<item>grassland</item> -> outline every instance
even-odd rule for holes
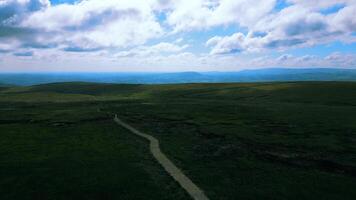
[[[26,87],[0,87],[0,199],[187,199],[188,197],[171,178],[167,176],[149,154],[146,142],[134,136],[114,124],[111,118],[113,113],[117,113],[119,117],[135,127],[160,139],[162,151],[213,199],[356,199],[356,102],[356,83],[348,82],[290,82],[284,83],[142,85],[99,84],[89,83],[69,83],[51,84]]]

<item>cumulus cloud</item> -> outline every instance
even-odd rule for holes
[[[133,46],[145,43],[149,39],[160,36],[163,32],[161,27],[155,16],[150,1],[144,2],[137,0],[123,0],[119,1],[103,0],[92,0],[80,1],[74,4],[62,4],[51,6],[48,0],[7,0],[0,2],[0,39],[5,43],[11,40],[17,40],[24,46],[36,48],[56,47],[66,50],[91,50],[103,48],[113,48]]]
[[[216,37],[211,38],[207,43],[211,45],[211,41],[217,41],[212,47],[211,54],[230,53],[234,53],[237,48],[240,51],[261,51],[271,49],[284,50],[299,47],[305,47],[337,41],[346,42],[355,42],[355,37],[353,34],[356,30],[356,23],[354,15],[356,12],[356,6],[355,1],[326,1],[321,1],[311,2],[314,4],[309,4],[310,1],[299,0],[289,1],[293,4],[277,12],[271,13],[260,19],[256,24],[249,29],[247,34],[240,33],[236,33],[230,36],[220,37],[218,42]],[[333,6],[341,2],[346,5],[335,13],[327,14],[321,13],[322,8]],[[318,5],[318,9],[314,8]]]
[[[22,20],[32,13],[48,8],[50,6],[50,2],[47,0],[2,0],[0,3],[0,44],[5,45],[17,45],[20,43],[15,40],[23,40],[30,39],[37,31],[27,27],[22,27],[18,25]],[[16,46],[11,47],[16,49]]]
[[[79,0],[71,4],[61,4],[51,5],[50,0],[0,0],[0,55],[3,61],[19,59],[38,61],[42,59],[51,62],[69,59],[75,65],[81,57],[82,66],[101,59],[116,63],[130,65],[149,65],[154,66],[189,65],[210,67],[227,65],[234,67],[232,63],[247,66],[293,66],[298,65],[319,66],[356,66],[354,54],[335,53],[323,58],[311,55],[305,55],[298,57],[287,54],[289,50],[295,48],[305,48],[321,44],[327,44],[337,41],[349,44],[356,43],[356,21],[354,16],[356,12],[356,0],[350,0],[192,0]],[[278,1],[285,2],[284,7],[276,7]],[[270,57],[269,54],[283,54],[275,57]],[[212,37],[206,39],[206,35]]]
[[[295,57],[289,54],[284,54],[280,56],[277,58],[277,61],[284,62],[294,58]]]
[[[211,54],[221,54],[234,53],[243,51],[246,47],[247,43],[246,37],[241,33],[237,33],[230,36],[224,37],[220,37],[216,36],[208,40],[206,43],[207,46],[214,46],[214,47],[211,52]]]
[[[106,0],[93,0],[79,1],[73,4],[61,4],[52,6],[48,0],[5,0],[0,2],[0,40],[4,43],[17,43],[19,47],[42,48],[59,48],[66,51],[84,52],[98,50],[106,48],[125,48],[143,44],[150,39],[162,36],[165,31],[162,25],[169,24],[168,29],[172,29],[174,33],[211,28],[215,26],[228,25],[247,28],[247,33],[236,33],[230,36],[212,38],[206,43],[212,48],[211,53],[216,54],[234,53],[247,51],[252,52],[268,49],[276,49],[281,50],[293,47],[308,46],[337,40],[354,42],[355,38],[353,34],[356,29],[356,22],[353,15],[356,11],[355,0],[332,0],[328,1],[320,0],[311,1],[305,0],[286,0],[290,5],[278,11],[275,10],[276,0],[260,0],[256,1],[244,0],[182,0],[178,1],[168,0],[122,0],[118,1]],[[324,14],[320,11],[336,5],[343,5],[336,13]],[[165,20],[157,20],[160,13],[165,16]]]
[[[250,60],[244,62],[244,65],[250,66],[254,68],[277,67],[301,68],[308,68],[312,67],[321,68],[354,68],[356,64],[356,54],[344,54],[335,52],[323,57],[321,56],[311,55],[295,56],[288,54],[283,54],[279,56],[275,57],[271,56],[265,56]]]
[[[356,65],[356,55],[354,54],[344,54],[337,52],[335,52],[325,57],[325,59],[329,65],[344,66],[348,67]]]
[[[353,5],[347,6],[342,9],[338,12],[329,18],[331,22],[332,28],[336,31],[347,32],[351,33],[356,31],[356,17],[354,16],[356,12],[356,3]]]
[[[163,32],[160,25],[156,20],[152,10],[149,4],[138,0],[123,0],[119,1],[103,0],[91,0],[89,1],[82,1],[73,5],[63,4],[56,6],[34,13],[21,23],[22,26],[46,31],[56,35],[55,41],[79,48],[88,49],[92,49],[102,47],[125,47],[139,44],[143,44],[147,40],[159,36]]]
[[[1,1],[0,2],[0,19],[1,23],[3,26],[16,24],[23,16],[31,12],[33,12],[46,8],[50,6],[50,2],[47,0],[3,0]]]
[[[275,4],[276,0],[258,0],[254,1],[246,0],[183,0],[179,1],[167,1],[166,8],[168,11],[167,21],[173,28],[175,32],[184,31],[188,31],[198,29],[205,29],[214,26],[232,24],[250,27],[262,17],[263,17],[273,9]]]

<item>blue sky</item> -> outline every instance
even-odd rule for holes
[[[356,68],[356,4],[355,0],[244,0],[73,0],[2,0],[0,4],[0,72],[21,71],[170,71],[236,71],[244,69],[276,67],[294,68],[317,67]]]

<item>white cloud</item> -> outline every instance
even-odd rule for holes
[[[116,56],[119,57],[140,57],[149,56],[158,55],[162,53],[175,53],[180,52],[187,48],[188,46],[189,45],[184,45],[180,46],[175,44],[163,42],[152,46],[141,46],[127,51],[123,51],[116,53]]]
[[[246,37],[241,33],[236,33],[231,36],[223,37],[218,37],[216,36],[208,40],[206,44],[208,46],[213,46],[213,48],[211,52],[211,54],[219,54],[234,53],[243,51],[246,47]]]
[[[214,26],[232,24],[243,26],[250,27],[262,17],[271,12],[274,7],[276,0],[257,0],[253,1],[247,0],[182,0],[178,1],[169,1],[166,6],[168,16],[167,17],[167,22],[174,28],[174,32],[187,31],[198,29],[205,29]]]
[[[314,1],[306,0],[287,0],[287,2],[302,6],[310,9],[317,10],[325,9],[338,4],[338,5],[345,4],[349,4],[349,5],[355,2],[355,0],[312,0]]]
[[[329,65],[331,65],[341,66],[348,67],[352,66],[351,67],[356,65],[356,55],[354,54],[344,54],[337,52],[335,52],[325,57],[325,62],[326,60]]]
[[[355,42],[356,38],[353,34],[356,30],[356,21],[354,15],[356,12],[356,5],[351,5],[345,4],[346,6],[342,8],[335,13],[330,14],[326,14],[310,9],[303,4],[310,5],[301,1],[296,1],[294,5],[289,6],[276,13],[272,13],[260,19],[256,25],[249,29],[248,34],[236,33],[232,35],[218,38],[214,37],[209,40],[208,45],[215,41],[215,45],[209,45],[212,46],[211,54],[234,53],[238,50],[242,52],[245,51],[250,52],[261,51],[269,49],[285,50],[293,48],[313,46],[317,44],[326,44],[334,41],[351,42]],[[336,5],[330,3],[321,3],[320,9],[325,6]]]
[[[236,23],[242,26],[249,27],[249,28],[253,27],[255,23],[272,11],[275,5],[276,0],[257,0],[253,1],[249,0],[222,0],[219,5],[216,9],[213,14],[213,19],[214,23],[219,24]]]
[[[355,15],[356,11],[356,2],[355,5],[353,5],[345,7],[335,14],[329,17],[329,19],[333,29],[336,31],[340,31],[352,33],[350,32],[356,32],[356,19]]]
[[[69,52],[63,52],[45,51],[41,50],[36,52],[32,57],[19,57],[11,54],[6,56],[0,56],[0,60],[7,64],[0,67],[4,71],[11,71],[11,66],[23,66],[16,70],[61,71],[69,71],[73,70],[73,65],[77,71],[156,71],[213,71],[217,70],[224,71],[233,71],[245,69],[254,69],[272,67],[305,68],[315,67],[356,68],[356,54],[351,54],[333,53],[325,57],[321,57],[313,55],[295,56],[288,55],[274,56],[260,56],[256,55],[252,58],[244,55],[226,55],[222,56],[206,55],[198,55],[183,51],[168,55],[152,54],[149,56],[133,56],[115,57],[105,54],[104,56],[98,53],[90,52],[87,54],[80,54]],[[46,66],[42,65],[43,60],[47,60]]]
[[[0,3],[0,43],[4,44],[5,43],[14,43],[13,39],[14,40],[27,37],[29,35],[31,35],[36,31],[34,30],[23,27],[17,25],[25,18],[32,13],[48,8],[50,6],[50,2],[47,0],[2,0]]]
[[[294,58],[295,57],[289,54],[284,54],[280,56],[276,59],[278,60],[276,61],[283,62],[290,60]]]
[[[20,24],[24,27],[39,29],[52,34],[44,39],[49,40],[55,36],[55,42],[84,49],[90,49],[99,47],[127,47],[145,43],[149,39],[160,36],[163,32],[162,28],[157,21],[149,3],[144,3],[139,0],[123,0],[119,1],[103,0],[87,0],[72,5],[68,4],[62,4],[34,13]]]
[[[205,29],[215,26],[224,25],[246,27],[249,34],[237,33],[230,36],[220,37],[214,37],[207,43],[212,47],[211,54],[218,54],[242,52],[256,52],[271,49],[281,50],[304,46],[309,46],[339,40],[345,42],[356,42],[355,36],[351,34],[356,31],[356,22],[353,15],[356,11],[355,0],[332,0],[328,1],[318,0],[314,1],[302,0],[287,0],[291,5],[279,11],[274,10],[277,0],[260,0],[256,1],[244,0],[149,0],[145,1],[137,0],[91,0],[79,1],[74,4],[62,4],[51,6],[48,0],[7,0],[0,3],[0,21],[3,29],[9,29],[0,34],[0,42],[7,43],[17,41],[19,45],[36,48],[58,48],[71,51],[92,51],[107,48],[124,48],[141,45],[153,38],[163,37],[164,31],[163,23],[176,32]],[[330,14],[321,14],[320,10],[331,7],[337,5],[343,6],[338,12]],[[162,12],[166,17],[166,21],[159,21],[157,15]],[[215,46],[211,44],[215,40]]]
[[[277,0],[110,0],[84,0],[71,4],[63,4],[51,5],[48,0],[0,0],[0,56],[4,63],[18,63],[16,59],[20,58],[28,63],[39,64],[43,61],[65,66],[80,64],[89,66],[104,65],[112,66],[123,65],[130,66],[135,65],[147,69],[143,66],[180,67],[197,66],[197,69],[234,69],[253,66],[259,67],[274,66],[335,66],[352,67],[356,66],[354,54],[335,53],[324,58],[311,55],[304,55],[299,57],[288,55],[288,50],[295,48],[307,47],[339,41],[350,44],[356,42],[356,23],[355,19],[356,7],[356,0],[284,0],[289,4],[283,9],[275,8]],[[203,37],[216,33],[206,43],[205,47],[210,49],[210,54],[206,52],[200,38],[196,38],[201,32]],[[239,30],[231,34],[231,29]],[[279,56],[270,56],[276,54],[283,54]],[[196,53],[184,52],[190,50]],[[153,43],[157,45],[148,45]]]

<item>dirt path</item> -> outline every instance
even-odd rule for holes
[[[181,186],[181,187],[185,189],[193,199],[198,200],[208,200],[208,198],[200,188],[196,185],[185,175],[183,173],[179,168],[174,165],[174,163],[169,160],[161,151],[159,147],[159,142],[157,139],[150,135],[143,133],[139,131],[127,124],[123,122],[115,115],[114,121],[120,125],[131,131],[133,133],[150,141],[150,150],[153,155],[156,159],[163,167]]]

